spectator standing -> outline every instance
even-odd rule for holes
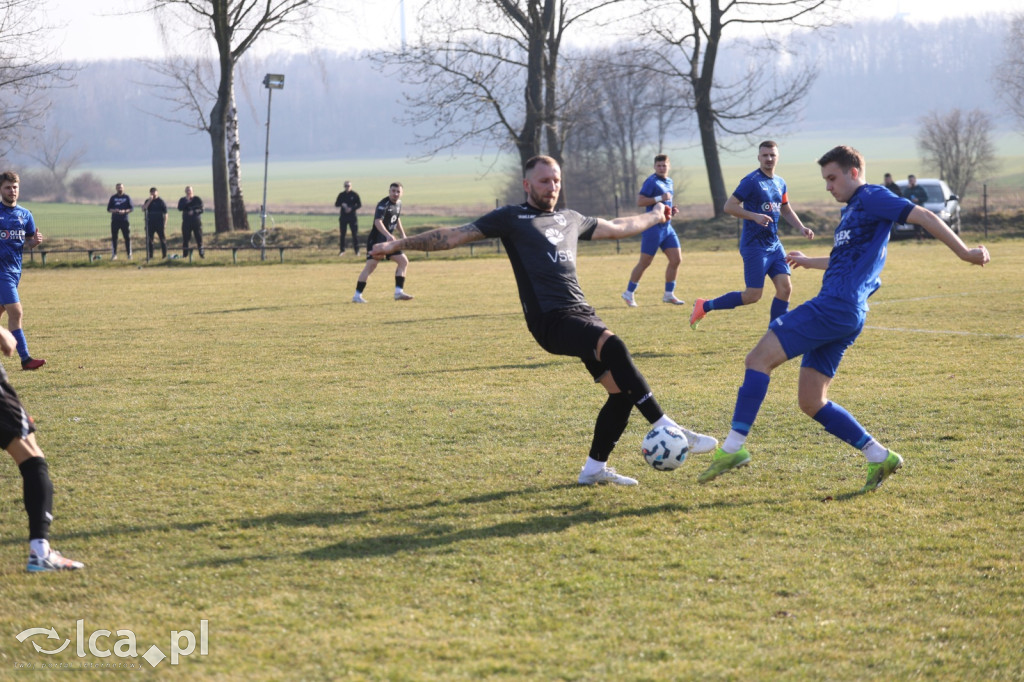
[[[118,235],[120,232],[123,236],[127,258],[132,260],[132,253],[129,215],[133,210],[131,199],[124,191],[124,186],[121,182],[115,185],[115,194],[111,196],[108,202],[107,210],[111,215],[111,246],[112,250],[111,259],[116,261],[118,248]]]
[[[144,203],[144,214],[146,218],[146,231],[147,259],[153,259],[153,235],[158,236],[162,252],[162,258],[166,258],[167,253],[165,229],[168,217],[168,212],[166,204],[163,199],[159,197],[159,193],[157,187],[151,187],[149,196]]]
[[[908,176],[908,182],[907,187],[902,191],[902,196],[908,199],[917,206],[923,206],[927,200],[927,192],[923,187],[917,184],[917,177],[912,174]]]
[[[186,186],[185,191],[185,196],[180,198],[178,204],[178,209],[182,214],[183,257],[188,257],[190,250],[190,242],[193,236],[201,258],[205,258],[201,216],[204,210],[202,199],[195,195],[192,186]]]
[[[893,177],[891,173],[885,173],[884,178],[884,182],[883,186],[892,192],[897,196],[902,196],[902,189],[899,185],[894,182]]]
[[[346,231],[351,228],[353,247],[357,257],[359,253],[358,242],[358,226],[357,211],[362,206],[359,194],[352,190],[352,181],[344,181],[344,192],[339,193],[334,206],[340,209],[339,218],[340,235],[339,256],[344,254],[346,250]]]

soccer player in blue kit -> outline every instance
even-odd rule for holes
[[[814,232],[803,225],[788,200],[786,182],[774,172],[780,156],[777,143],[769,139],[760,143],[758,151],[759,168],[744,177],[725,205],[723,211],[744,221],[739,248],[744,264],[745,291],[730,292],[713,299],[696,298],[690,318],[690,327],[694,330],[710,310],[724,310],[755,303],[761,299],[766,275],[771,280],[776,291],[770,309],[770,321],[787,312],[792,291],[790,273],[783,247],[778,237],[778,225],[780,216],[809,239],[813,239]]]
[[[678,209],[673,206],[674,186],[673,180],[668,175],[671,167],[669,157],[664,154],[658,154],[654,159],[655,172],[646,179],[640,190],[637,201],[637,206],[645,208],[647,212],[652,212],[659,203],[672,209],[663,221],[644,231],[641,237],[641,254],[638,262],[631,273],[627,288],[621,296],[629,307],[637,307],[635,292],[644,273],[651,264],[660,247],[668,259],[666,269],[663,302],[678,305],[685,305],[684,301],[675,296],[676,281],[681,260],[681,248],[678,236],[671,224],[671,215],[678,214]]]
[[[747,465],[752,457],[744,444],[767,393],[771,371],[793,357],[803,356],[798,381],[798,402],[801,410],[824,427],[826,431],[862,451],[868,463],[868,477],[860,492],[874,491],[904,463],[901,456],[878,443],[849,412],[827,399],[827,392],[847,348],[852,345],[863,327],[868,308],[867,299],[882,285],[879,276],[885,262],[890,233],[893,223],[915,223],[949,247],[962,261],[983,266],[991,259],[984,245],[971,249],[934,213],[879,186],[866,184],[864,157],[848,145],[832,148],[818,160],[827,189],[839,203],[844,203],[830,256],[811,258],[796,250],[786,256],[791,265],[825,270],[818,295],[775,320],[745,360],[746,373],[736,399],[731,430],[722,446],[715,451],[711,466],[697,478],[703,484],[730,470]]]
[[[8,317],[8,326],[16,342],[16,347],[24,370],[37,370],[45,364],[45,360],[32,358],[29,353],[23,328],[23,311],[18,291],[22,270],[22,256],[24,247],[33,248],[42,241],[42,236],[36,228],[31,212],[17,205],[20,187],[20,177],[12,171],[5,171],[0,176],[0,315],[6,310]]]
[[[665,219],[665,206],[656,204],[653,211],[610,221],[585,217],[572,210],[555,210],[561,184],[561,170],[552,157],[536,156],[525,163],[523,186],[528,198],[524,204],[504,206],[462,227],[440,228],[409,237],[374,244],[371,255],[377,260],[402,250],[438,251],[487,238],[500,238],[512,265],[527,326],[537,342],[549,353],[579,357],[592,376],[609,394],[597,418],[590,452],[578,478],[579,485],[601,484],[636,485],[637,480],[619,474],[606,463],[625,427],[635,406],[652,426],[677,425],[662,410],[641,373],[634,364],[625,343],[605,326],[585,299],[576,275],[577,240],[624,238],[638,234]],[[697,453],[713,451],[718,443],[713,438],[684,429],[691,451]]]

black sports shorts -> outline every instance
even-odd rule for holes
[[[543,349],[553,354],[579,357],[596,382],[608,371],[607,367],[596,358],[596,347],[600,338],[608,328],[602,320],[596,315],[596,311],[590,306],[580,306],[575,308],[558,310],[542,313],[534,323],[529,325],[531,333]]]
[[[0,382],[0,448],[6,449],[11,442],[18,438],[24,438],[36,430],[34,424],[24,408],[12,386],[6,382]]]

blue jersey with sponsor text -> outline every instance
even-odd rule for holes
[[[781,176],[768,177],[759,168],[745,176],[732,194],[740,201],[745,210],[770,216],[772,221],[767,227],[744,218],[740,244],[741,250],[753,247],[768,249],[778,243],[778,228],[781,206],[788,202],[786,183]]]
[[[854,305],[863,310],[867,310],[867,299],[881,286],[880,273],[885,263],[888,243],[893,223],[905,222],[915,205],[908,200],[897,196],[880,185],[862,185],[854,193],[841,212],[841,220],[835,231],[834,243],[819,295],[837,298]]]
[[[33,217],[30,211],[20,206],[11,207],[0,203],[0,271],[20,274],[22,269],[22,257],[25,240],[37,232]]]
[[[649,198],[660,197],[667,193],[671,194],[674,200],[674,182],[670,177],[661,178],[656,174],[652,174],[646,179],[641,188],[639,194]],[[655,226],[649,229],[665,225],[670,225],[671,221],[666,221]],[[649,212],[653,210],[654,205],[645,207],[645,212]],[[673,206],[673,201],[671,200],[662,203],[668,206]]]

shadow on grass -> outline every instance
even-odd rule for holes
[[[522,313],[517,311],[506,313],[486,313],[444,316],[431,318],[427,317],[418,317],[410,319],[406,319],[383,321],[375,322],[381,325],[421,325],[433,322],[442,322],[447,323],[458,320],[491,319],[514,318],[522,318]]]
[[[405,513],[465,505],[497,502],[513,497],[577,488],[578,484],[559,484],[545,488],[533,487],[473,495],[456,499],[440,499],[422,503],[387,507],[378,507],[353,511],[304,512],[273,514],[262,517],[247,517],[190,522],[124,526],[93,530],[58,533],[62,539],[75,538],[108,537],[156,532],[181,531],[193,532],[216,527],[234,526],[240,529],[279,526],[308,527],[330,527],[374,515],[385,515],[395,513]],[[0,539],[0,545],[21,544],[25,541],[21,538],[14,536]]]
[[[446,369],[432,369],[421,371],[396,372],[396,376],[417,376],[434,375],[448,373],[459,373],[490,372],[498,370],[538,369],[548,367],[564,365],[566,356],[562,356],[561,360],[556,359],[540,362],[512,363],[499,365],[467,366],[450,367]]]
[[[288,306],[276,305],[271,306],[255,306],[242,308],[218,310],[204,311],[196,312],[197,315],[220,315],[242,313],[257,312],[280,311],[288,309]]]
[[[312,560],[335,560],[389,556],[399,553],[431,550],[467,541],[542,535],[563,532],[576,525],[600,523],[622,518],[651,516],[671,512],[687,512],[693,509],[675,503],[655,506],[620,510],[612,512],[581,509],[558,516],[544,514],[520,521],[512,521],[479,528],[473,528],[447,532],[430,532],[386,535],[341,542],[318,549],[300,553],[301,557]],[[715,502],[708,507],[731,506],[731,503]]]

